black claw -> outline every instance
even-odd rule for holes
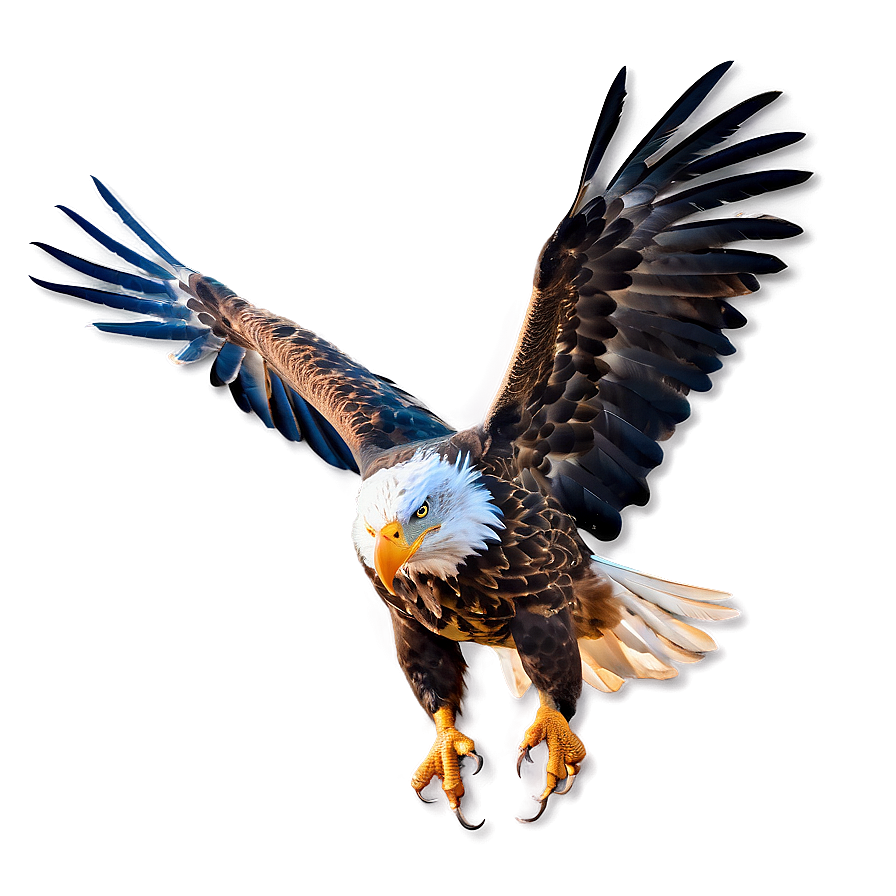
[[[459,805],[452,809],[461,825],[468,830],[477,830],[484,825],[485,819],[483,819],[478,825],[473,825],[466,821],[462,813]]]
[[[524,759],[529,763],[533,762],[530,755],[530,748],[529,746],[520,749],[517,762],[517,771],[518,777],[521,777],[521,766]]]
[[[420,801],[426,804],[430,804],[436,802],[436,800],[427,798],[423,796],[421,791],[415,790],[416,795]]]
[[[531,823],[536,821],[541,817],[545,810],[549,797],[546,797],[540,801],[540,807],[537,813],[532,818],[525,818],[517,817],[517,821],[524,823]],[[532,798],[538,800],[537,796]]]
[[[553,791],[558,795],[565,795],[571,790],[576,777],[576,775],[569,775],[564,789]]]
[[[475,758],[477,762],[477,767],[472,773],[473,776],[479,773],[483,766],[483,759],[475,750],[471,750],[467,755],[471,756]]]

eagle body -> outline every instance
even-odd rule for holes
[[[496,508],[500,526],[482,548],[464,558],[452,576],[410,570],[393,580],[393,595],[359,551],[359,558],[378,594],[404,629],[413,624],[452,641],[469,641],[519,652],[530,679],[543,682],[571,717],[581,687],[580,660],[576,643],[579,638],[600,638],[603,628],[613,628],[621,613],[613,603],[611,581],[592,570],[592,555],[573,520],[550,494],[521,485],[510,457],[492,457],[483,447],[482,432],[474,429],[458,433],[426,448],[400,449],[379,460],[382,470],[413,461],[413,457],[433,453],[451,464],[471,464],[490,503]],[[432,694],[417,693],[425,709],[435,705]],[[459,680],[453,692],[460,696]]]
[[[132,270],[108,267],[37,242],[52,257],[96,282],[98,286],[71,286],[33,278],[46,289],[143,316],[137,320],[94,324],[103,331],[186,343],[171,359],[185,365],[212,355],[211,383],[230,390],[237,405],[292,441],[303,441],[330,465],[361,475],[352,537],[362,567],[392,619],[399,662],[418,700],[435,722],[436,741],[411,781],[418,794],[437,777],[453,811],[466,827],[459,759],[476,753],[473,741],[455,726],[462,705],[465,665],[459,644],[469,640],[496,649],[510,688],[518,695],[534,684],[541,704],[520,745],[519,762],[540,742],[548,743],[546,782],[536,820],[552,794],[567,791],[586,753],[570,726],[584,682],[605,693],[618,690],[627,678],[674,678],[678,665],[696,662],[716,645],[696,624],[736,616],[724,594],[655,578],[593,555],[582,533],[610,541],[620,533],[623,508],[648,501],[647,475],[663,460],[661,445],[690,414],[689,392],[709,390],[712,375],[735,349],[725,333],[746,323],[730,301],[758,289],[758,277],[784,268],[774,255],[729,244],[784,239],[800,234],[800,227],[772,216],[706,216],[725,204],[802,183],[810,174],[790,169],[744,170],[744,164],[797,142],[804,134],[786,131],[732,143],[737,128],[779,96],[774,90],[746,100],[683,135],[677,133],[729,68],[726,62],[702,76],[671,106],[612,176],[602,174],[604,156],[618,124],[625,94],[623,69],[611,85],[596,126],[574,201],[539,256],[526,317],[503,381],[479,425],[458,431],[389,379],[374,373],[310,330],[256,306],[176,259],[102,183],[95,181],[102,198],[141,244],[138,252],[61,205],[62,212]]]
[[[359,557],[377,593],[389,607],[398,631],[415,624],[440,637],[514,649],[519,637],[529,679],[543,680],[546,690],[556,691],[567,716],[571,718],[581,686],[576,638],[601,636],[600,626],[618,621],[619,613],[609,598],[609,582],[600,580],[591,569],[591,553],[570,516],[550,493],[540,490],[535,477],[529,477],[530,489],[522,485],[514,458],[503,442],[494,443],[481,427],[453,433],[445,437],[412,441],[397,448],[379,449],[377,439],[362,457],[360,470],[363,480],[413,461],[417,456],[437,456],[449,465],[470,464],[496,511],[501,527],[481,549],[462,558],[460,566],[452,576],[410,572],[395,579],[395,594],[390,594],[372,566]],[[200,276],[192,281],[195,292],[218,310],[219,328],[237,329],[247,344],[261,346],[276,373],[303,387],[307,402],[336,408],[340,419],[351,421],[381,398],[376,378],[312,332],[230,294],[216,282]],[[458,649],[454,651],[457,675],[451,686],[452,703],[459,710],[464,663]],[[424,708],[434,712],[437,691],[422,685],[416,694]],[[314,376],[314,371],[330,372],[339,362],[347,371],[340,380]],[[413,424],[415,407],[408,398],[408,405],[392,415]],[[418,424],[435,428],[428,414]],[[427,432],[403,429],[406,438]],[[564,677],[557,675],[558,666],[570,667]],[[377,431],[366,418],[359,426]],[[348,388],[359,381],[374,385]],[[400,660],[403,641],[397,638]]]

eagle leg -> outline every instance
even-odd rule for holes
[[[426,758],[414,774],[412,784],[418,796],[425,802],[433,802],[422,797],[422,791],[436,776],[440,780],[450,806],[462,826],[470,830],[475,830],[481,827],[484,821],[474,826],[465,820],[460,807],[460,801],[465,792],[460,771],[461,759],[465,756],[473,756],[477,761],[477,767],[473,773],[475,776],[482,767],[482,759],[475,751],[474,742],[455,727],[455,715],[453,710],[448,707],[442,707],[432,715],[436,726],[436,739]]]
[[[472,825],[465,819],[460,808],[460,800],[464,793],[460,770],[461,761],[464,756],[472,756],[478,762],[474,774],[482,768],[482,759],[475,751],[474,742],[455,727],[456,715],[459,711],[463,694],[464,659],[457,643],[428,630],[415,620],[390,607],[399,662],[420,704],[432,718],[436,727],[436,739],[427,756],[412,778],[412,785],[421,801],[432,802],[421,795],[423,790],[436,776],[440,780],[451,808],[463,827],[474,831],[484,824]]]
[[[541,703],[534,722],[528,729],[520,746],[517,764],[518,775],[524,760],[531,761],[530,749],[543,742],[547,743],[548,753],[545,789],[535,798],[540,804],[539,812],[531,818],[517,818],[522,822],[533,822],[542,816],[551,794],[568,792],[585,756],[585,749],[580,740],[570,729],[568,720],[573,716],[582,685],[581,661],[570,612],[549,592],[542,595],[534,595],[523,605],[518,605],[511,630],[524,670],[538,689]],[[564,781],[568,782],[558,791],[558,785]]]

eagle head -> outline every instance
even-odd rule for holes
[[[360,559],[369,568],[374,569],[388,591],[394,595],[393,579],[400,570],[410,573],[428,573],[444,578],[455,575],[460,564],[473,554],[486,549],[487,541],[498,540],[497,530],[503,529],[502,515],[482,481],[481,474],[471,466],[467,455],[452,463],[433,451],[420,451],[407,461],[378,471],[362,483],[357,502],[358,513],[353,526],[353,540]]]

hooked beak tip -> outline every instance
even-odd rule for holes
[[[393,584],[397,572],[407,561],[413,553],[412,547],[408,545],[401,527],[396,523],[381,529],[375,536],[374,565],[376,572],[385,588],[391,595],[396,596]]]

